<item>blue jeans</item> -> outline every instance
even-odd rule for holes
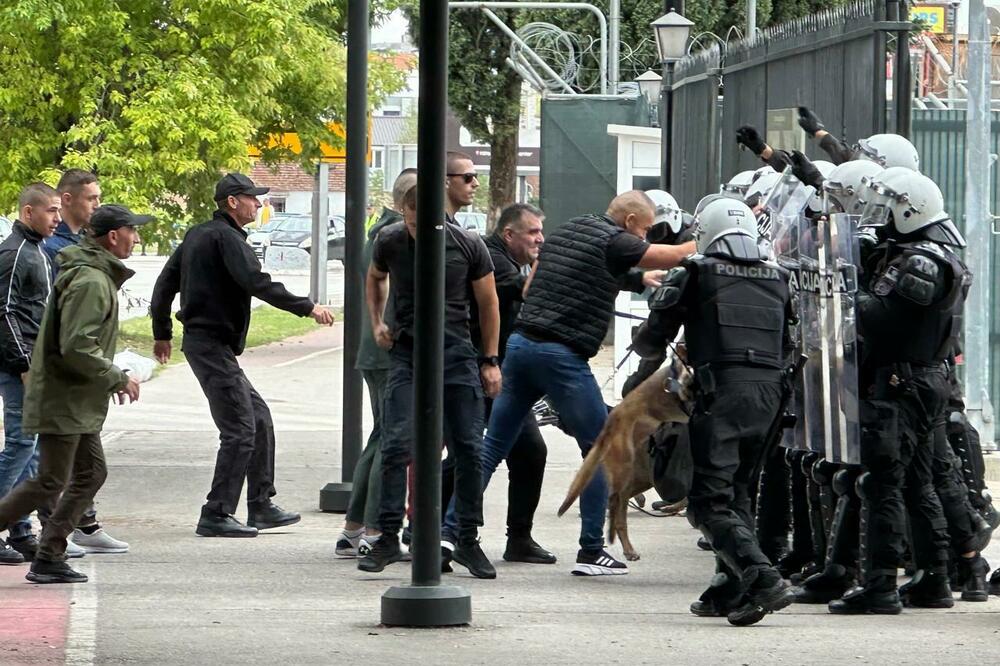
[[[583,456],[587,454],[607,420],[607,409],[599,387],[589,367],[588,360],[564,345],[552,342],[536,342],[516,333],[509,338],[502,368],[503,376],[502,392],[494,402],[481,457],[482,485],[484,493],[493,474],[501,462],[506,459],[519,435],[524,419],[538,400],[547,395],[568,430],[574,433]],[[604,474],[601,468],[580,495],[581,526],[580,549],[591,551],[603,549],[604,544],[604,521],[607,508],[608,490]],[[444,536],[449,537],[455,524],[453,508],[449,506],[443,529]]]
[[[0,397],[3,401],[4,447],[0,454],[0,497],[6,496],[16,485],[34,476],[37,470],[36,441],[34,437],[26,437],[22,431],[22,408],[24,396],[24,386],[20,377],[0,371]],[[9,536],[15,538],[31,535],[31,525],[29,516],[23,516],[8,526]]]

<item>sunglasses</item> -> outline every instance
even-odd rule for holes
[[[464,184],[471,184],[474,180],[478,180],[478,174],[470,172],[471,173],[451,173],[445,174],[449,177],[462,177]]]

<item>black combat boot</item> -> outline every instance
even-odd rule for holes
[[[807,578],[800,587],[794,588],[795,599],[797,603],[808,604],[826,604],[842,597],[856,585],[855,577],[842,565],[831,564],[822,571]]]
[[[697,547],[704,551],[712,551],[712,547],[711,544],[707,538],[703,536],[700,536],[697,541]]]
[[[902,612],[903,606],[901,602],[894,578],[884,577],[874,578],[866,587],[857,587],[848,592],[840,599],[832,601],[828,604],[829,611],[834,614],[898,614]]]
[[[744,601],[739,579],[734,578],[723,572],[718,572],[712,578],[709,586],[690,607],[691,614],[701,617],[726,617],[728,613],[741,605]]]
[[[737,626],[748,626],[759,622],[768,614],[782,609],[795,602],[791,589],[776,570],[770,567],[761,567],[748,572],[748,578],[752,578],[744,603],[739,607],[728,613],[727,618],[730,624]]]
[[[792,550],[776,562],[775,567],[781,574],[783,578],[789,579],[794,575],[802,571],[804,567],[812,563],[812,559],[811,554],[801,554]]]
[[[931,608],[950,608],[954,606],[954,600],[947,575],[943,573],[933,573],[923,570],[919,570],[911,581],[898,591],[906,607]]]
[[[989,565],[986,560],[979,555],[972,558],[960,558],[958,563],[959,577],[962,583],[961,592],[961,600],[969,602],[984,602],[988,600],[989,592],[986,577],[989,572]]]
[[[813,576],[822,572],[824,569],[823,565],[815,562],[808,562],[800,571],[792,574],[788,578],[789,582],[794,586],[802,585],[804,581]]]

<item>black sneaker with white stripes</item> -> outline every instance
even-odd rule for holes
[[[611,556],[604,549],[593,551],[579,550],[575,566],[572,571],[572,575],[585,576],[616,575],[624,575],[629,573],[627,565]]]

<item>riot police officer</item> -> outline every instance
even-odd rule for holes
[[[694,370],[697,401],[689,426],[695,470],[689,495],[688,518],[703,532],[716,554],[718,574],[709,590],[690,609],[699,616],[726,616],[733,625],[754,624],[770,612],[786,607],[793,599],[789,589],[763,552],[755,536],[750,494],[784,401],[784,372],[789,319],[791,314],[787,271],[761,258],[755,216],[745,204],[714,194],[696,213],[696,242],[700,254],[688,259],[672,272],[650,300],[651,316],[638,330],[632,346],[644,357],[656,357],[684,325],[688,360]]]
[[[970,275],[952,248],[964,247],[964,240],[944,211],[942,193],[930,179],[907,168],[895,166],[866,181],[870,194],[862,216],[862,224],[875,227],[879,244],[862,267],[857,304],[858,331],[862,339],[861,387],[861,455],[865,471],[856,482],[862,499],[860,565],[863,584],[828,605],[831,612],[842,614],[870,613],[895,614],[903,610],[895,576],[902,557],[907,512],[910,520],[914,560],[921,573],[918,583],[908,589],[905,600],[909,606],[948,607],[954,604],[947,578],[949,538],[945,518],[932,481],[932,432],[944,415],[949,389],[945,362],[954,352],[961,327],[961,315]]]

